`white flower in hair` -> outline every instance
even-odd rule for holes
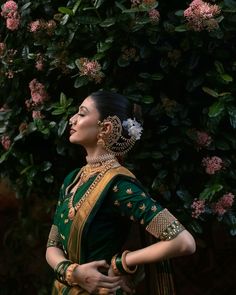
[[[139,140],[141,137],[142,132],[143,128],[139,122],[138,122],[134,119],[128,118],[127,120],[123,121],[122,126],[128,131],[128,135],[135,138],[135,140]]]

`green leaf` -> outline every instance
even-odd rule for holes
[[[47,171],[52,167],[52,163],[48,161],[44,161],[42,165],[41,171]]]
[[[144,96],[142,98],[142,102],[146,104],[150,104],[154,102],[154,97],[149,95]]]
[[[211,201],[215,194],[223,189],[223,186],[220,184],[214,184],[209,186],[208,186],[200,193],[199,198],[201,200],[206,200]]]
[[[74,14],[75,14],[80,5],[82,1],[83,0],[78,0],[75,4],[72,10]]]
[[[220,96],[219,95],[217,92],[207,87],[202,87],[202,89],[203,91],[211,96],[216,97]]]
[[[80,76],[76,78],[74,85],[75,88],[79,88],[88,84],[89,81],[87,80],[89,79],[84,76]]]
[[[70,9],[66,7],[60,7],[59,6],[58,11],[64,14],[70,15],[74,15],[74,12]]]
[[[227,74],[223,74],[219,76],[224,80],[224,81],[228,83],[233,81],[233,77]]]
[[[178,16],[183,16],[184,14],[184,10],[179,10],[175,12],[175,15]]]
[[[63,106],[65,106],[67,101],[66,99],[66,95],[62,92],[61,91],[60,98],[60,104]]]
[[[60,115],[64,114],[66,110],[65,109],[64,107],[60,107],[58,108],[53,111],[52,110],[52,115]]]
[[[183,32],[187,31],[187,29],[186,25],[178,25],[180,26],[176,26],[175,29],[176,32]]]
[[[156,74],[152,74],[151,77],[152,80],[162,80],[164,76],[162,75],[164,74],[158,73],[154,73]]]
[[[218,117],[224,110],[224,104],[222,102],[218,101],[216,102],[212,105],[210,107],[208,112],[208,116],[211,118]]]
[[[99,25],[102,27],[106,27],[106,28],[111,26],[115,24],[115,18],[107,18],[107,19],[100,23]]]
[[[130,61],[122,58],[121,56],[120,58],[118,58],[117,62],[120,67],[127,67],[130,63]]]
[[[29,2],[25,4],[21,7],[20,11],[22,12],[28,8],[31,4],[31,2]]]
[[[63,119],[59,122],[58,129],[58,136],[61,137],[65,131],[67,127],[68,123],[68,121]]]
[[[231,126],[234,128],[236,128],[236,107],[230,107],[232,108],[228,109],[228,112]]]
[[[215,61],[214,64],[218,73],[221,74],[225,73],[224,72],[224,68],[222,63],[218,61]]]

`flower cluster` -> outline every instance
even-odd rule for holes
[[[37,104],[41,104],[45,102],[48,98],[48,95],[43,84],[39,82],[35,79],[34,79],[29,83],[29,87],[31,92],[31,96],[33,103]]]
[[[6,20],[6,26],[8,29],[12,31],[17,30],[20,24],[20,15],[18,11],[18,6],[16,2],[11,0],[9,1],[8,1],[2,6],[2,10],[1,14]]]
[[[228,193],[224,195],[217,201],[219,202],[214,203],[212,207],[214,213],[215,213],[221,216],[223,215],[231,208],[234,201],[234,195],[232,193]]]
[[[184,12],[184,16],[188,22],[189,27],[195,31],[201,31],[205,29],[209,31],[211,31],[218,28],[218,22],[215,18],[221,11],[220,7],[218,5],[214,5],[204,2],[201,0],[193,0],[190,5]]]
[[[101,65],[95,60],[90,60],[86,58],[80,58],[78,61],[78,65],[80,72],[80,76],[87,76],[89,80],[93,80],[97,83],[100,83],[104,75],[101,71]]]
[[[192,213],[192,217],[196,219],[198,219],[201,215],[205,213],[212,214],[216,214],[221,217],[222,216],[230,210],[233,204],[235,195],[230,192],[229,192],[220,197],[218,201],[213,203],[208,202],[205,200],[194,199],[194,200],[191,205]]]
[[[128,131],[128,135],[135,138],[135,140],[139,140],[141,137],[142,132],[143,128],[139,122],[138,122],[134,119],[128,118],[127,120],[123,121],[122,126]]]
[[[11,145],[11,141],[9,136],[7,135],[3,135],[1,138],[1,143],[4,149],[7,150],[9,149]]]
[[[202,200],[194,199],[193,203],[191,205],[192,211],[193,209],[192,213],[192,217],[196,219],[203,213],[205,212],[205,200]]]
[[[206,132],[202,131],[198,131],[196,132],[197,138],[197,144],[200,149],[204,147],[208,147],[211,144],[212,140],[211,136]]]
[[[220,157],[214,156],[212,157],[207,157],[203,158],[202,163],[202,164],[205,168],[207,174],[214,174],[218,171],[220,171],[223,167],[224,162],[223,161]]]
[[[34,21],[29,24],[29,31],[33,33],[36,33],[40,31],[44,31],[49,35],[51,35],[54,31],[55,30],[57,25],[55,21],[53,20],[46,21],[42,19],[39,19]]]
[[[148,14],[149,14],[149,17],[152,23],[158,23],[160,19],[160,14],[158,10],[156,9],[151,9]]]

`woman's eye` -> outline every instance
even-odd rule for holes
[[[80,117],[86,116],[82,113],[78,113],[78,116],[82,116]]]

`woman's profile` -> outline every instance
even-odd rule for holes
[[[137,140],[139,140],[143,129],[140,123],[135,119],[130,102],[123,96],[114,92],[98,91],[89,95],[80,105],[77,113],[70,119],[70,134],[69,141],[73,144],[78,144],[84,147],[87,153],[85,166],[76,169],[67,175],[61,187],[58,203],[48,240],[46,254],[47,261],[56,274],[52,294],[78,294],[82,295],[95,294],[133,294],[137,283],[145,277],[145,266],[150,265],[155,266],[155,262],[160,262],[172,257],[190,254],[195,251],[195,243],[193,237],[175,217],[169,212],[167,208],[163,208],[152,198],[148,194],[133,174],[119,163],[118,158],[129,152]],[[139,224],[146,234],[154,239],[153,243],[139,246],[135,249],[128,248],[126,241],[129,237],[132,224]],[[156,294],[154,284],[151,291],[144,290],[142,294]]]

